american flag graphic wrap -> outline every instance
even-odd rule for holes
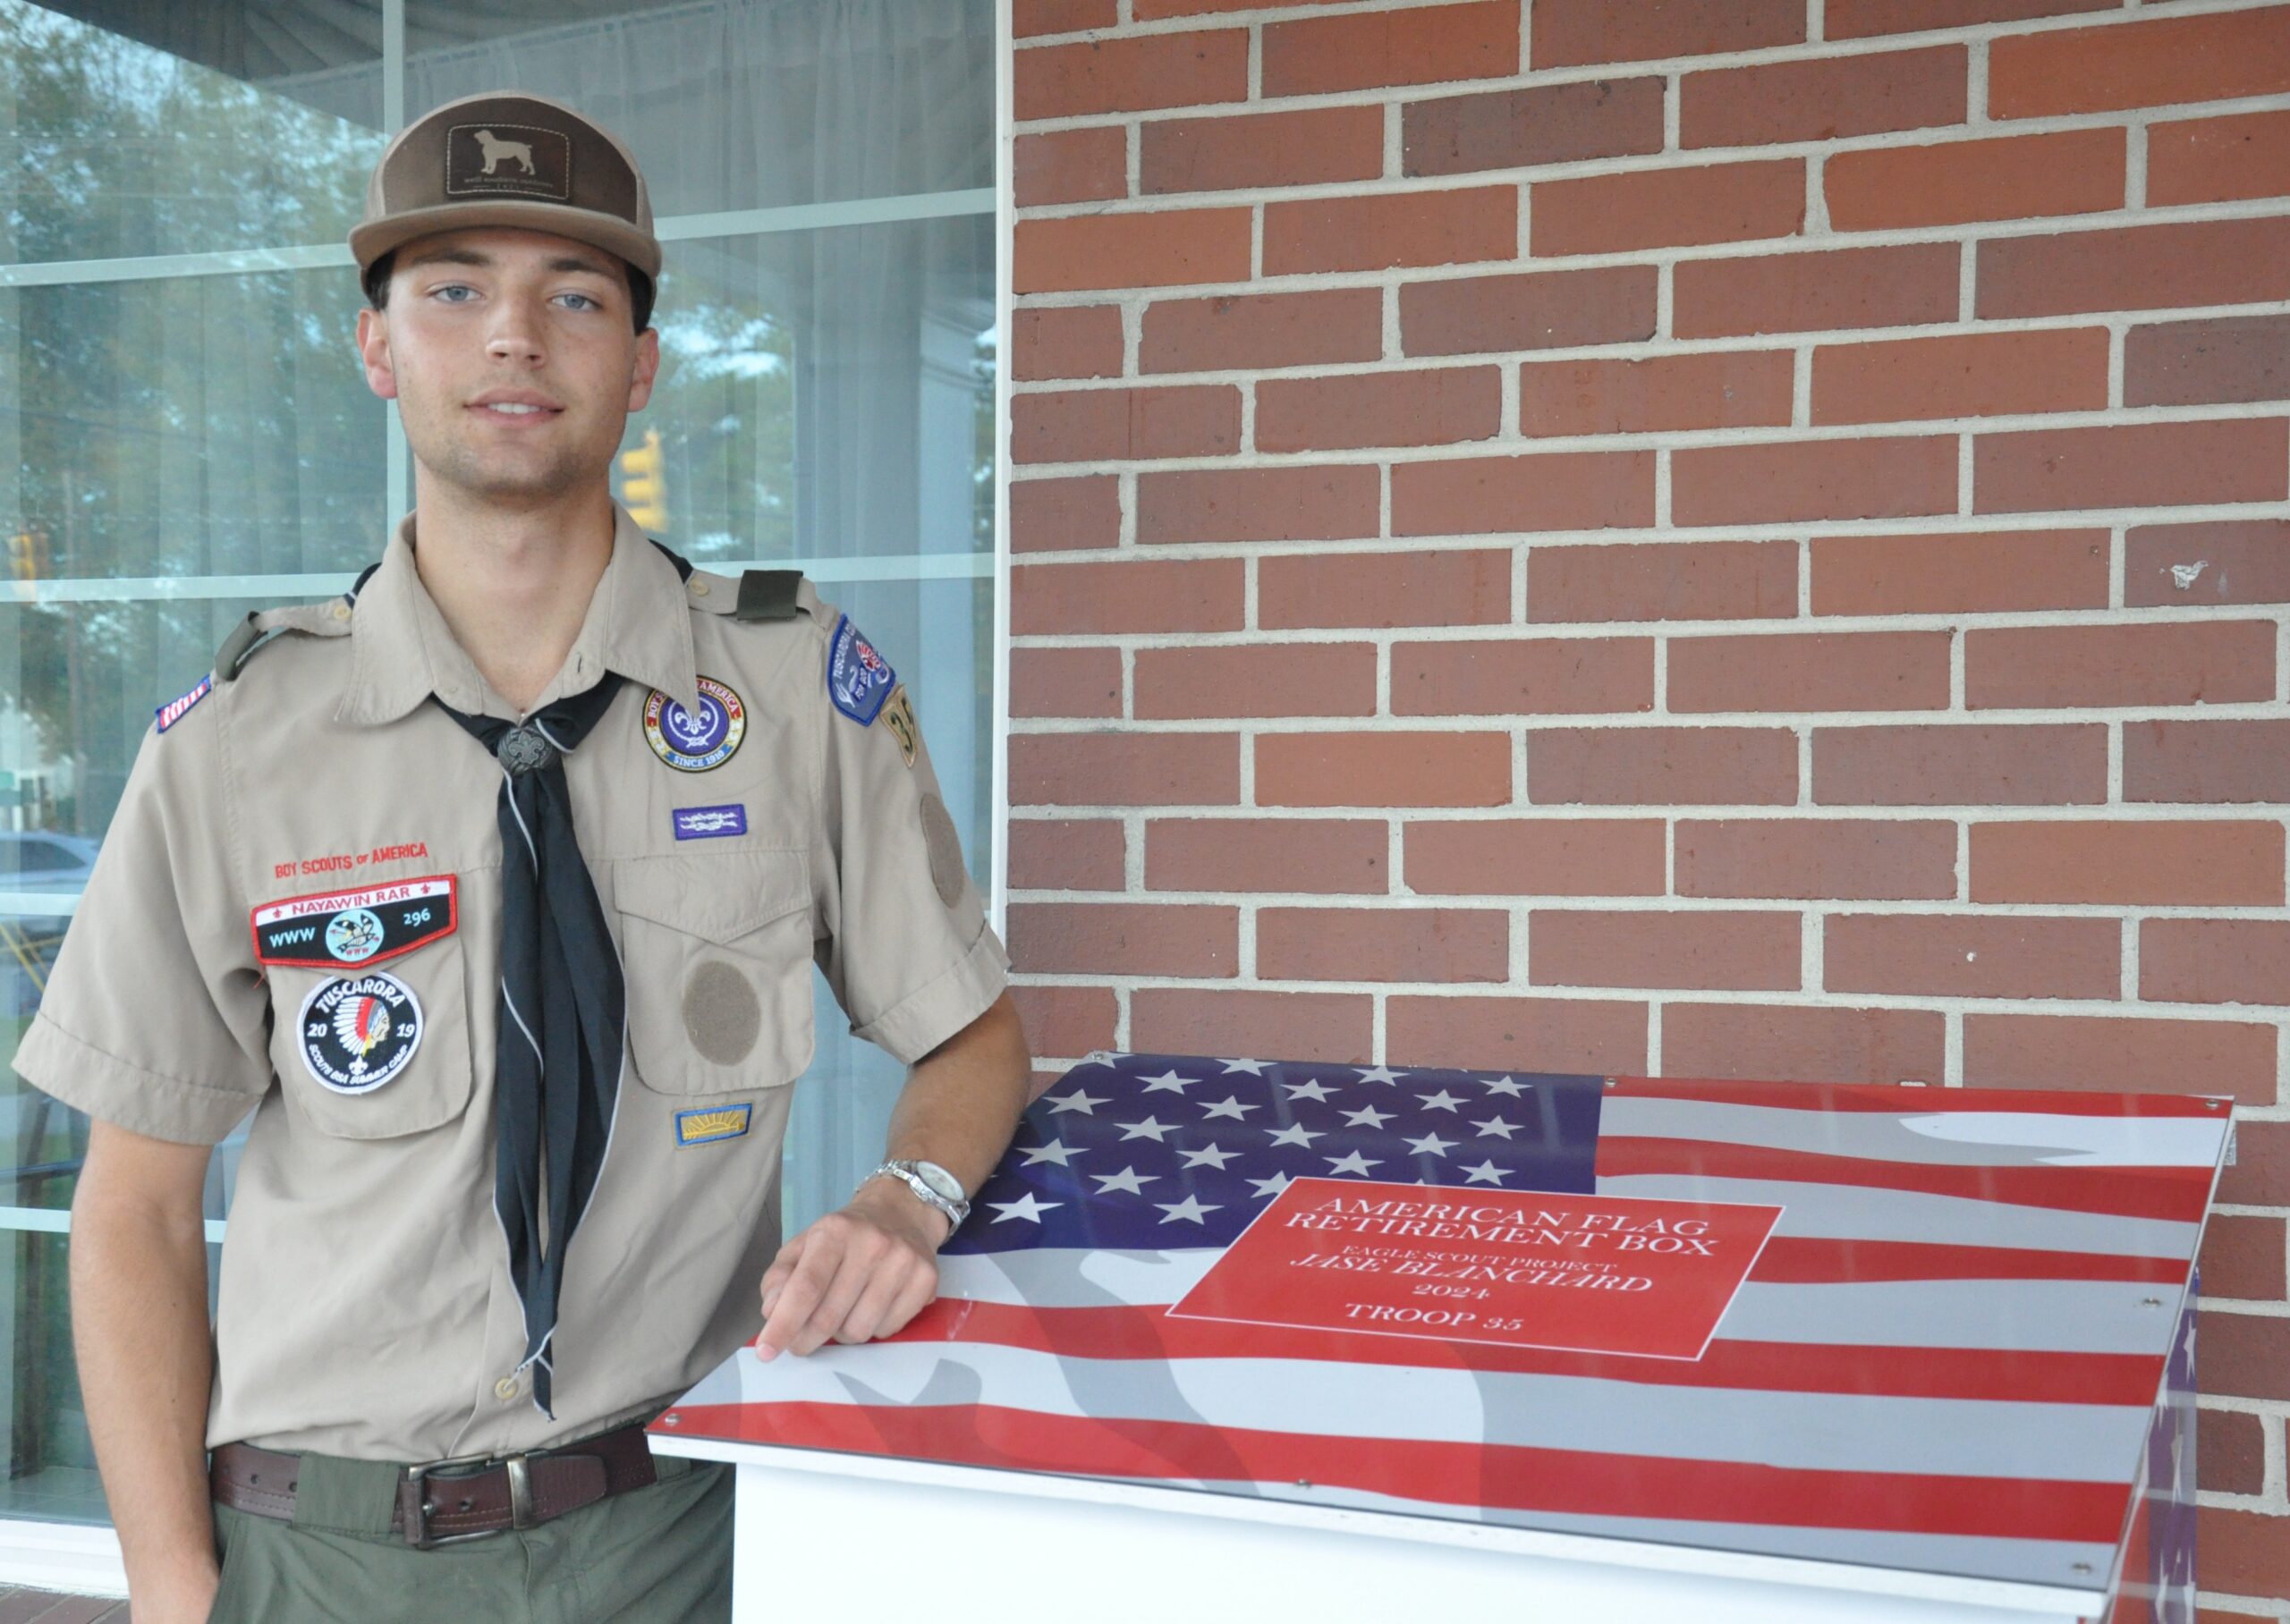
[[[674,1431],[691,1435],[1143,1482],[1223,1493],[2054,1586],[2102,1586],[2123,1542],[2168,1358],[2179,1343],[2189,1271],[2228,1126],[2222,1104],[2200,1098],[1604,1078],[1124,1053],[1078,1065],[1028,1110],[1014,1146],[941,1255],[941,1298],[894,1339],[762,1363],[743,1350],[676,1406]],[[1769,1205],[1785,1212],[1701,1359],[1669,1360],[1219,1323],[1165,1314],[1289,1179],[1309,1177]]]

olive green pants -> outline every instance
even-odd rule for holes
[[[729,1466],[659,1456],[659,1482],[572,1511],[529,1531],[510,1530],[420,1552],[388,1529],[400,1473],[389,1464],[304,1455],[292,1522],[213,1508],[223,1573],[209,1624],[720,1624],[730,1618],[734,1472]]]

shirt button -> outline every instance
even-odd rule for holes
[[[513,1400],[518,1396],[521,1383],[519,1378],[513,1374],[503,1377],[495,1383],[494,1391],[497,1399],[505,1402]]]
[[[711,586],[705,580],[699,580],[692,583],[692,592],[696,596],[704,597],[709,594]]]
[[[333,610],[333,617],[338,620],[345,620],[350,618],[352,613],[352,607],[346,604],[337,604]]]

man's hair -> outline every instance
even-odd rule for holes
[[[632,297],[632,311],[634,331],[640,334],[649,324],[656,293],[652,280],[638,268],[623,260],[623,264]],[[364,275],[364,291],[371,307],[377,310],[386,310],[395,250],[377,257]]]

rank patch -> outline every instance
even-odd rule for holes
[[[906,765],[911,768],[916,761],[919,745],[919,729],[908,692],[902,682],[885,703],[881,715],[882,721],[897,740]]]
[[[743,803],[732,803],[719,806],[677,808],[673,812],[674,832],[677,841],[745,834],[748,829]]]
[[[840,616],[829,645],[827,676],[830,697],[836,707],[862,725],[870,724],[882,708],[895,681],[895,672],[845,614]]]
[[[697,678],[700,712],[696,717],[657,689],[649,694],[644,711],[644,732],[653,752],[670,766],[687,772],[705,772],[721,765],[736,751],[745,733],[744,703],[729,686],[706,675]]]
[[[155,710],[157,732],[164,733],[212,690],[214,681],[211,672],[185,694]]]
[[[752,1104],[743,1103],[728,1106],[685,1110],[674,1113],[674,1128],[678,1145],[687,1146],[744,1136],[751,1129]]]
[[[378,965],[454,933],[457,927],[457,880],[444,874],[368,888],[288,898],[252,909],[250,920],[257,959],[264,964],[327,968]]]
[[[377,1090],[404,1070],[419,1046],[424,1026],[420,1004],[411,987],[392,974],[377,973],[353,977],[336,977],[319,984],[304,1001],[299,1016],[299,1045],[306,1069],[318,1084],[337,1094],[358,1095]]]

